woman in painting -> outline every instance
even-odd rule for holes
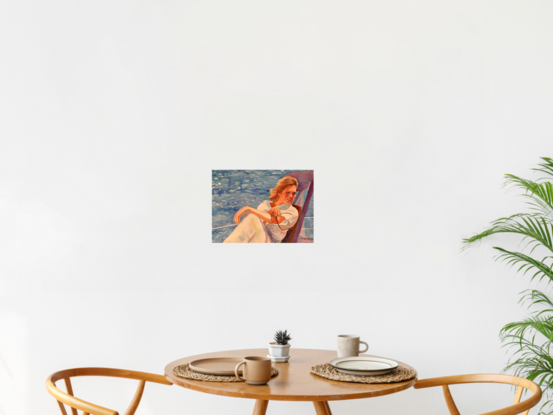
[[[286,235],[288,229],[292,228],[297,222],[299,215],[298,211],[292,204],[296,194],[298,182],[294,177],[287,176],[280,179],[275,188],[271,189],[269,199],[260,204],[257,209],[247,206],[240,209],[234,216],[234,220],[238,225],[234,230],[226,239],[223,243],[280,243]],[[244,213],[248,214],[241,222],[241,218]]]

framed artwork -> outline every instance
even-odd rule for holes
[[[314,170],[212,170],[212,243],[314,243]]]

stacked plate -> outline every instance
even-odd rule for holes
[[[345,374],[361,376],[372,376],[383,375],[392,371],[399,366],[398,362],[388,359],[366,356],[360,356],[356,357],[346,357],[334,359],[328,363],[340,372]]]
[[[222,357],[220,358],[208,358],[196,360],[191,362],[189,366],[191,370],[201,373],[209,375],[228,376],[235,376],[235,370],[236,365],[245,360],[241,358],[227,357]],[[241,367],[238,374],[242,374],[242,369]]]

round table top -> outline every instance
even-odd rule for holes
[[[250,385],[244,382],[214,382],[198,381],[179,377],[173,374],[173,368],[202,358],[223,357],[267,356],[268,349],[252,349],[227,351],[210,353],[187,357],[170,363],[165,368],[165,377],[172,383],[189,389],[212,394],[234,397],[265,400],[300,401],[333,401],[375,397],[395,393],[409,388],[414,385],[417,379],[397,383],[383,384],[366,384],[343,382],[325,379],[311,373],[311,368],[316,365],[323,364],[337,357],[336,351],[309,349],[298,349],[290,348],[290,358],[288,363],[272,363],[279,371],[279,375],[271,379],[268,384],[260,386]],[[412,367],[404,363],[398,362],[407,367]]]

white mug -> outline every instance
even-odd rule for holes
[[[339,335],[337,338],[337,353],[339,358],[344,357],[358,356],[360,352],[361,353],[368,351],[369,345],[365,342],[360,340],[360,337],[356,335]],[[367,347],[363,350],[360,350],[360,344],[363,344]]]

